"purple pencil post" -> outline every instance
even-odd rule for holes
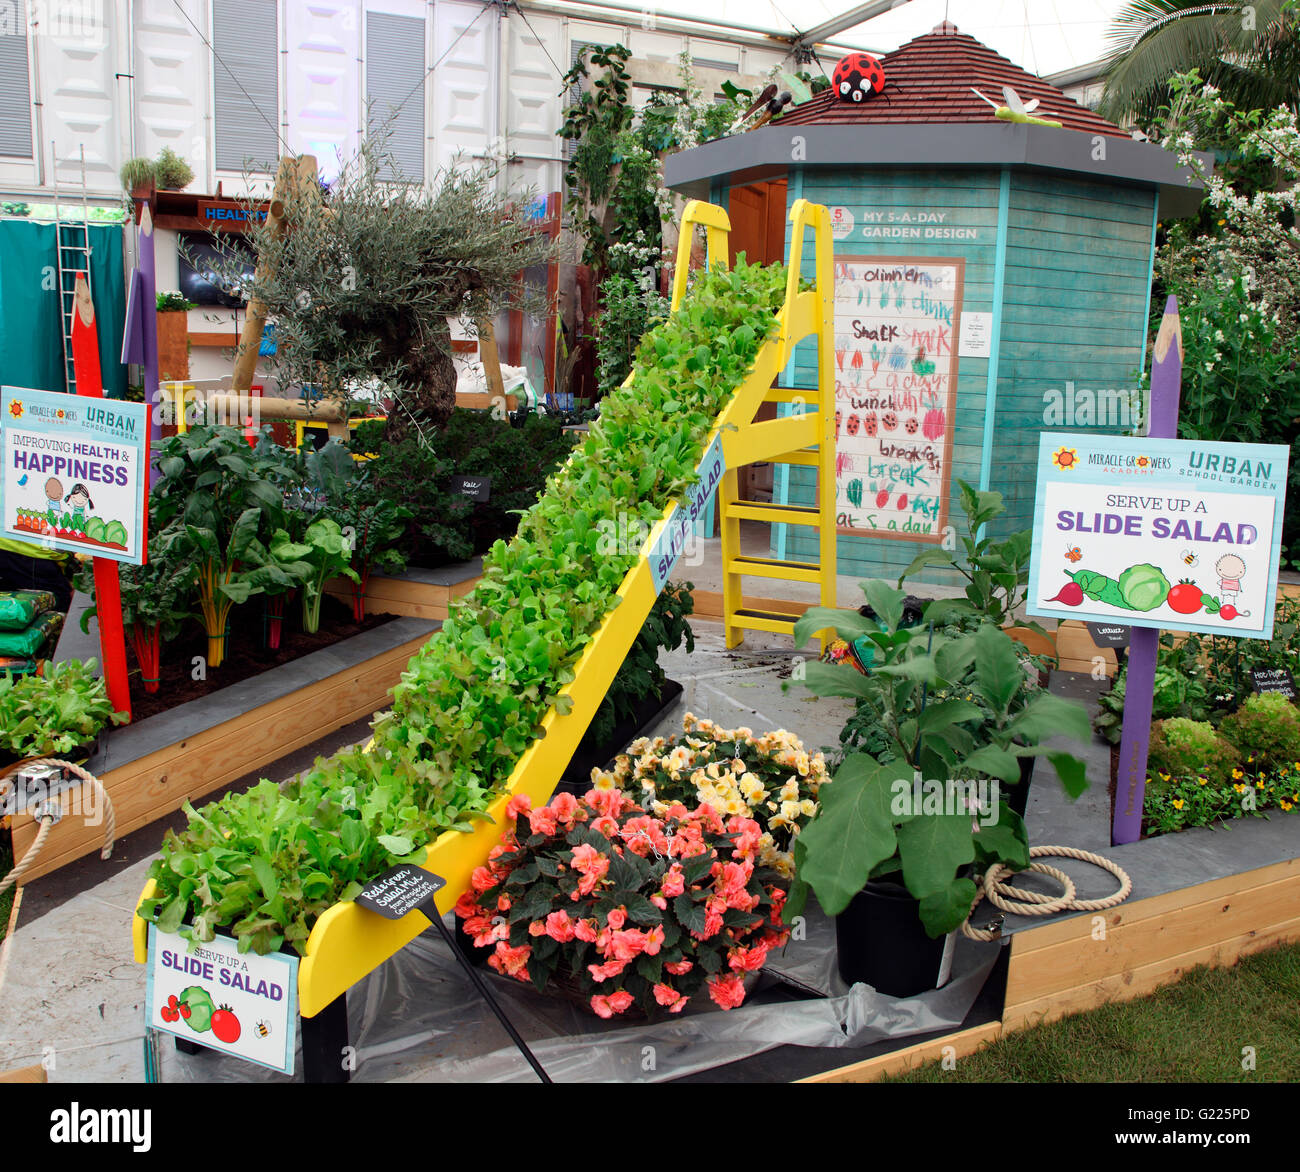
[[[1154,629],[1134,627],[1131,633],[1112,836],[1113,845],[1136,841],[1140,838],[1152,711],[1154,680],[1160,633]],[[1151,378],[1149,435],[1153,438],[1176,438],[1183,350],[1176,297],[1169,296],[1155,344]]]
[[[144,352],[144,380],[146,401],[152,405],[150,416],[150,450],[156,454],[161,440],[161,424],[158,418],[159,398],[159,364],[156,313],[155,243],[151,212],[147,203],[142,211],[139,238],[139,271],[141,275],[142,317]],[[156,459],[151,460],[149,485],[151,489],[159,476]]]

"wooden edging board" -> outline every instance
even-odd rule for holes
[[[185,800],[195,799],[384,707],[412,655],[422,647],[435,628],[411,619],[397,619],[405,626],[384,640],[385,625],[180,707],[201,715],[203,705],[221,704],[231,711],[230,717],[198,729],[198,721],[177,720],[180,709],[107,734],[107,760],[112,760],[115,745],[140,740],[151,721],[171,719],[182,735],[140,755],[118,752],[124,763],[108,769],[97,764],[106,754],[92,758],[87,767],[99,777],[114,805],[117,838],[178,810]],[[90,826],[78,814],[70,814],[53,827],[35,865],[22,878],[27,883],[102,848],[103,824]],[[37,826],[27,814],[13,818],[14,857],[21,857],[34,840]],[[280,678],[307,682],[272,696],[275,673],[290,673]],[[384,648],[366,656],[349,655],[349,643],[362,648],[382,640]],[[262,703],[231,705],[239,697],[247,697],[255,686],[267,697]]]
[[[411,569],[404,575],[387,577],[373,574],[366,584],[365,601],[367,613],[385,613],[440,621],[447,619],[449,602],[469,593],[481,578],[481,559],[477,558],[472,561],[434,570]],[[351,583],[342,577],[326,581],[326,592],[350,606],[352,602]]]
[[[1016,933],[1012,938],[1002,1019],[800,1080],[808,1082],[867,1082],[902,1073],[934,1059],[965,1057],[1011,1033],[1110,1003],[1146,995],[1201,966],[1222,967],[1263,948],[1300,940],[1300,857],[1122,905],[1094,915],[1082,914]]]

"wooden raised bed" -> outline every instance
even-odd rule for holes
[[[480,579],[482,570],[481,557],[467,562],[434,569],[409,568],[403,575],[390,577],[371,575],[365,594],[366,613],[386,613],[439,621],[447,619],[449,601],[469,593]],[[326,582],[326,592],[351,606],[352,601],[351,583],[341,577]]]
[[[438,627],[432,622],[406,616],[140,722],[108,732],[86,767],[102,781],[114,805],[118,838],[173,812],[187,799],[191,801],[386,706],[391,691],[412,657]],[[73,814],[53,827],[36,864],[23,878],[28,882],[101,848],[104,831]],[[13,820],[14,857],[21,857],[35,838],[37,826],[28,815]]]

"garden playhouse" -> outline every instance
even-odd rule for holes
[[[885,87],[864,101],[845,101],[827,88],[769,125],[673,155],[664,164],[669,188],[728,207],[733,251],[770,264],[787,258],[787,207],[804,198],[831,208],[836,265],[837,499],[840,574],[895,577],[927,543],[941,542],[958,480],[1002,493],[1008,508],[996,525],[1000,537],[1030,525],[1038,432],[1056,426],[1116,431],[1131,424],[1130,394],[1144,366],[1157,223],[1195,213],[1203,195],[1174,154],[1131,135],[946,22],[882,58]],[[816,530],[778,522],[771,531],[774,560],[816,561]],[[773,484],[773,507],[813,503],[813,469],[779,464]],[[813,351],[801,347],[779,381],[790,389],[814,387]],[[993,108],[1019,96],[1046,125],[1011,121]]]

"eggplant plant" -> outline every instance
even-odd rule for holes
[[[822,794],[820,811],[795,842],[796,881],[787,909],[787,920],[800,913],[811,887],[827,914],[839,915],[868,881],[898,875],[919,905],[920,918],[932,938],[953,931],[966,919],[978,889],[965,870],[1003,863],[1020,871],[1030,864],[1025,826],[987,782],[1018,783],[1022,757],[1046,756],[1071,799],[1087,787],[1083,761],[1043,742],[1061,733],[1087,743],[1092,733],[1084,707],[1032,686],[1036,663],[1023,661],[1018,647],[996,623],[985,620],[972,632],[935,630],[933,620],[954,610],[946,599],[927,605],[921,626],[902,627],[904,592],[880,580],[868,580],[862,587],[876,620],[851,610],[812,608],[794,625],[796,646],[828,627],[850,642],[865,636],[876,648],[869,676],[841,665],[813,662],[805,667],[805,683],[817,695],[851,698],[872,715],[889,749],[877,759],[864,752],[849,753]]]

